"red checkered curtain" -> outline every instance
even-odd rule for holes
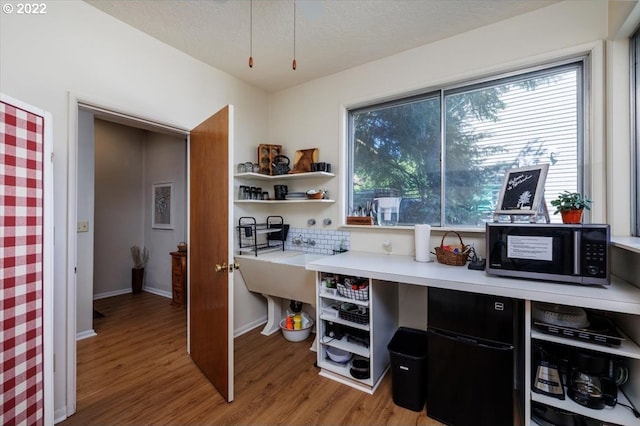
[[[0,277],[2,284],[0,299],[2,306],[0,312],[2,350],[1,365],[2,390],[1,395],[2,415],[0,423],[4,425],[42,425],[44,421],[43,370],[43,170],[44,118],[0,101]]]

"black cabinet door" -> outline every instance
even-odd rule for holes
[[[515,325],[518,314],[520,301],[505,297],[473,293],[431,287],[428,291],[428,327],[481,339],[510,344],[514,343],[516,338]]]
[[[512,346],[488,344],[488,342],[471,340],[465,337],[428,330],[427,383],[427,415],[448,425],[459,426],[513,426],[514,405],[513,376],[514,352]]]

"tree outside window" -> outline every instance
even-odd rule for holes
[[[550,164],[545,193],[548,201],[564,190],[576,191],[580,186],[579,165],[582,143],[582,61],[487,82],[449,89],[350,111],[350,162],[352,175],[349,184],[349,213],[379,197],[402,196],[399,225],[426,223],[436,226],[482,226],[492,218],[505,172],[509,169],[544,163]]]

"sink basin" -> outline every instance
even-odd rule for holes
[[[289,300],[295,300],[315,306],[315,294],[316,272],[305,270],[305,263],[325,257],[328,255],[291,251],[263,253],[257,256],[249,255],[239,255],[235,257],[240,267],[239,271],[244,279],[247,289],[253,292],[260,293],[268,300],[268,321],[262,333],[268,335],[279,331],[278,323],[284,314],[281,309],[282,303],[274,298],[285,299],[287,306]]]
[[[315,272],[305,270],[305,263],[325,257],[324,255],[300,252],[285,251],[268,253],[264,256],[240,255],[235,257],[240,266],[239,270],[249,290],[255,292],[287,299],[296,300],[306,303],[315,304]]]
[[[326,257],[327,255],[311,253],[304,253],[293,256],[285,257],[273,260],[274,263],[277,263],[304,267],[306,263]]]

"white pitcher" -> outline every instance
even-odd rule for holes
[[[382,197],[374,199],[372,209],[377,218],[378,225],[383,226],[395,226],[398,224],[398,220],[401,197]]]

